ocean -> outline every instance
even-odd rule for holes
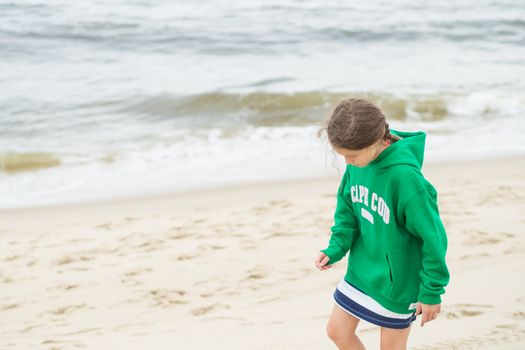
[[[341,174],[341,162],[317,131],[333,106],[345,96],[364,96],[378,103],[385,111],[393,129],[409,131],[420,130],[427,132],[426,162],[509,156],[525,153],[525,1],[360,1],[328,3],[320,0],[289,1],[277,0],[230,1],[100,0],[80,3],[62,0],[27,0],[18,2],[0,0],[0,207],[6,208],[65,203],[146,194],[168,193],[182,190],[270,179],[285,179]]]

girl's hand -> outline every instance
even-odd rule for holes
[[[327,265],[329,261],[329,257],[324,253],[322,252],[321,251],[315,260],[315,264],[317,268],[321,271],[326,270],[332,267],[332,265]]]
[[[439,313],[441,308],[441,304],[425,304],[418,302],[416,308],[416,315],[422,314],[421,326],[423,327],[426,322],[429,322],[437,318],[437,314]]]

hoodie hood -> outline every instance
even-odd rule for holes
[[[376,169],[388,168],[397,165],[407,165],[412,166],[418,169],[421,169],[423,164],[426,133],[421,131],[413,132],[403,132],[390,129],[391,133],[401,138],[401,139],[387,147],[378,157],[367,165],[373,167]]]

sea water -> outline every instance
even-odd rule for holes
[[[0,0],[0,207],[13,207],[97,199],[149,193],[164,193],[186,189],[265,179],[296,178],[341,173],[341,163],[317,131],[333,106],[344,96],[363,95],[383,107],[394,130],[422,130],[428,133],[425,163],[444,160],[498,157],[525,153],[525,64],[525,3],[521,1],[357,1],[347,2],[262,0],[234,1],[99,0],[84,2],[57,0],[28,0],[16,2]]]

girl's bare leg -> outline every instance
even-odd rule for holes
[[[335,343],[339,350],[366,350],[359,338],[355,335],[355,331],[360,320],[352,315],[341,309],[338,305],[334,305],[334,307],[327,326],[327,333],[330,339]]]
[[[381,336],[380,349],[383,350],[406,350],[408,338],[411,327],[410,325],[408,328],[402,329],[394,329],[382,327],[380,331]]]

